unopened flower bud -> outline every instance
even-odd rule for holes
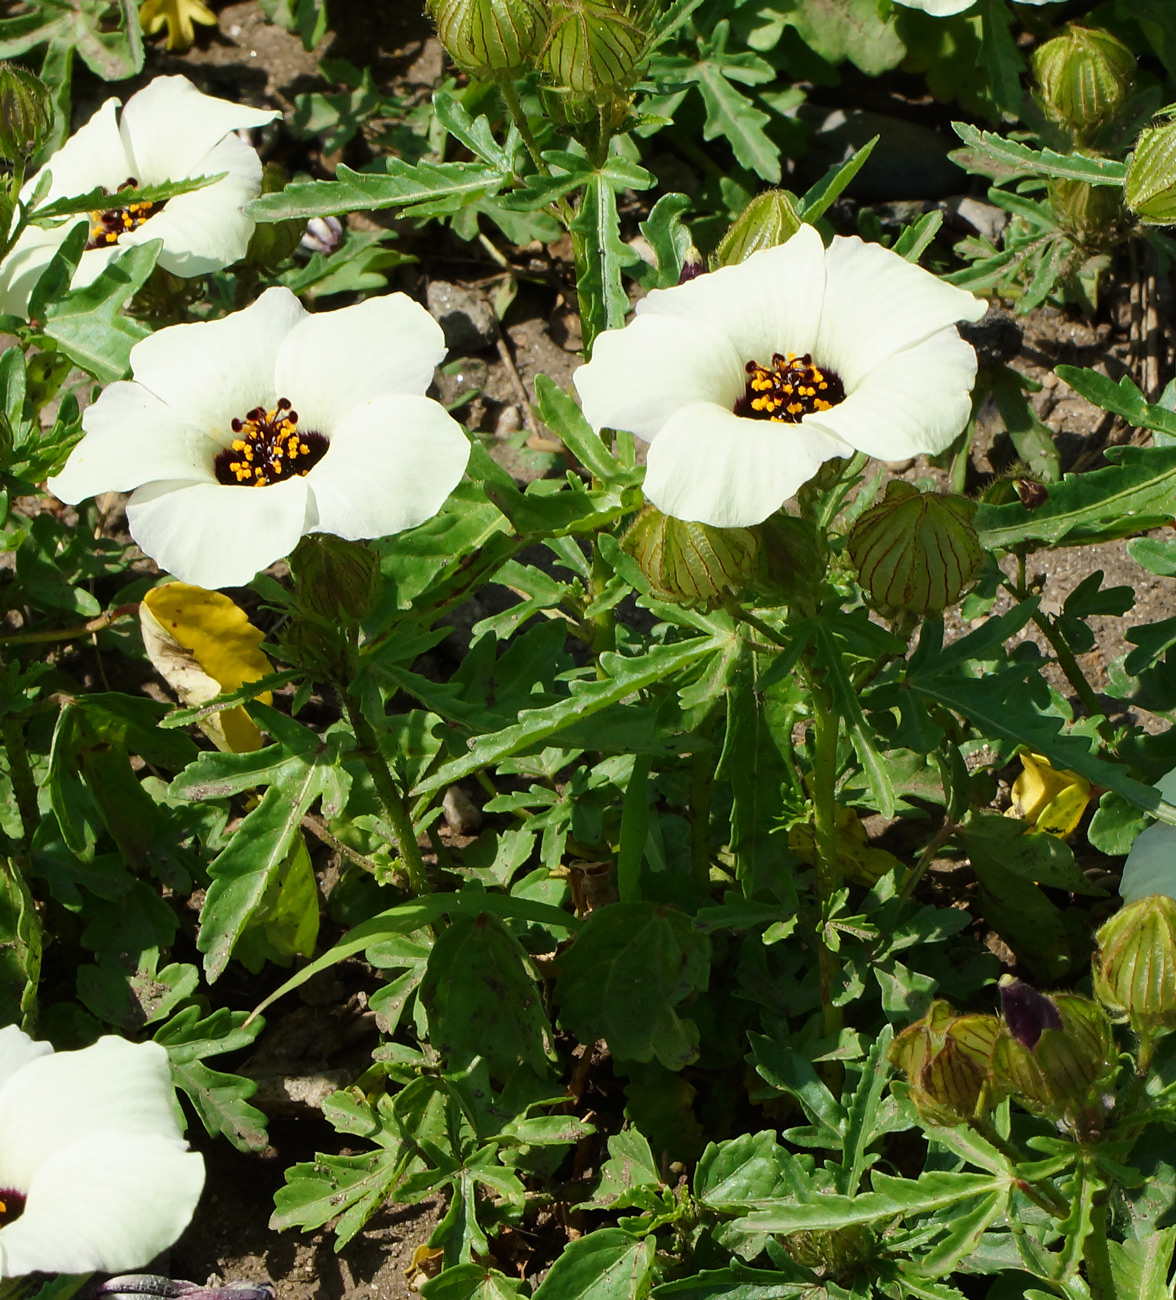
[[[646,51],[648,35],[622,0],[551,0],[547,39],[539,55],[539,64],[554,88],[572,99],[581,98],[592,104],[603,107],[628,91],[635,80]]]
[[[822,1271],[820,1275],[836,1279],[848,1276],[874,1256],[876,1240],[873,1230],[864,1225],[851,1225],[843,1228],[806,1230],[788,1234],[782,1242],[792,1261],[803,1267]]]
[[[782,190],[773,189],[762,192],[750,201],[722,238],[711,259],[712,269],[744,262],[753,252],[785,243],[803,224],[794,206],[791,196]]]
[[[1032,56],[1032,68],[1037,81],[1039,102],[1052,119],[1081,133],[1109,122],[1119,113],[1133,86],[1137,62],[1128,47],[1104,30],[1069,24],[1061,34],[1039,46]]]
[[[825,532],[810,520],[781,511],[750,529],[758,541],[759,547],[751,585],[758,596],[767,603],[790,604],[816,594],[824,579],[828,563],[828,544]]]
[[[972,521],[976,504],[961,496],[920,492],[911,485],[896,479],[888,485],[885,499],[863,513],[848,536],[848,551],[870,604],[885,614],[905,611],[918,615],[941,611],[959,600],[978,574],[984,556]]]
[[[1097,1003],[1076,994],[1062,993],[1046,996],[1010,976],[1004,976],[1000,986],[1006,1029],[996,1043],[991,1060],[994,1084],[1012,1094],[1029,1109],[1050,1118],[1088,1126],[1101,1111],[1102,1098],[1111,1083],[1117,1064],[1117,1050],[1108,1016]]]
[[[1116,1020],[1127,1021],[1138,1035],[1154,1035],[1157,1031],[1176,1029],[1176,901],[1165,894],[1154,894],[1128,904],[1108,920],[1097,934],[1098,949],[1093,960],[1094,994]]]
[[[297,218],[274,222],[258,222],[254,228],[247,250],[245,261],[252,266],[267,269],[274,269],[291,256],[299,243],[304,226]],[[262,168],[261,195],[281,192],[289,178],[285,170],[279,163],[269,162]]]
[[[436,26],[439,38],[456,65],[471,75],[488,80],[499,74],[513,75],[530,69],[546,37],[548,14],[546,0],[428,0],[427,9]]]
[[[337,216],[313,217],[307,223],[301,236],[300,246],[311,253],[318,252],[328,256],[335,251],[343,241],[345,230],[342,222]]]
[[[327,533],[312,533],[303,537],[289,560],[299,608],[312,619],[333,626],[354,627],[373,610],[379,593],[380,571],[378,556],[361,543],[349,541]]]
[[[1123,214],[1121,189],[1117,186],[1096,186],[1083,181],[1055,178],[1048,182],[1047,191],[1051,209],[1061,226],[1089,249],[1112,241]]]
[[[54,116],[52,93],[49,87],[35,75],[13,64],[3,63],[0,67],[0,156],[12,161],[30,158],[48,141],[53,126]]]
[[[1129,160],[1124,194],[1126,206],[1146,225],[1176,225],[1176,122],[1170,122],[1163,126],[1145,129],[1140,135]]]
[[[759,544],[753,531],[745,528],[724,529],[682,520],[663,514],[650,505],[639,515],[621,541],[622,546],[637,562],[656,597],[689,606],[707,606],[719,602],[725,595],[737,596],[746,588],[754,570]]]
[[[935,1000],[924,1017],[897,1036],[888,1053],[889,1060],[909,1077],[912,1099],[920,1113],[932,1123],[951,1127],[981,1115],[995,1101],[990,1085],[990,1065],[992,1052],[1001,1032],[1000,1022],[992,1015],[958,1015],[945,1001]]]

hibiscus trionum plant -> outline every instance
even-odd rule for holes
[[[0,355],[0,684],[0,1264],[5,1296],[45,1295],[282,1297],[286,1231],[341,1254],[338,1274],[391,1294],[406,1284],[392,1234],[419,1244],[409,1272],[425,1300],[1011,1300],[1160,1300],[1175,1264],[1176,888],[1171,583],[1176,460],[1160,259],[1170,255],[1172,53],[1163,14],[1103,6],[602,0],[459,0],[413,15],[266,4],[274,38],[332,53],[286,102],[203,61],[251,26],[193,5],[34,4],[0,20],[0,49],[30,66],[0,67],[0,311],[8,345]],[[101,78],[142,81],[68,105],[68,40]],[[400,49],[422,43],[411,84],[362,51]],[[836,131],[900,111],[846,151]],[[937,131],[950,99],[966,172]],[[251,1262],[220,1255],[229,1220]]]

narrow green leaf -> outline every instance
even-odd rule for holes
[[[850,184],[869,158],[880,137],[875,135],[843,163],[832,165],[821,179],[814,184],[800,199],[799,214],[802,220],[814,225]]]
[[[995,175],[1003,177],[1025,174],[1046,176],[1084,181],[1097,185],[1122,185],[1126,176],[1126,164],[1119,161],[1079,154],[1063,155],[1049,149],[1038,150],[1006,138],[994,132],[983,131],[966,122],[952,122],[953,130],[974,153],[964,150],[956,151],[953,159],[967,170],[992,175],[992,171],[976,164],[980,160],[990,160],[1001,168]]]
[[[504,183],[502,172],[481,162],[432,163],[425,160],[412,165],[394,157],[384,158],[385,172],[359,172],[340,164],[334,181],[313,181],[292,183],[279,192],[262,196],[246,205],[246,213],[256,221],[263,222],[402,207],[406,216],[438,216],[451,214],[480,198],[495,195]]]
[[[596,478],[606,484],[626,477],[619,464],[605,445],[600,435],[595,432],[572,397],[545,374],[538,374],[535,379],[536,403],[540,417],[550,430],[561,439],[581,464]]]

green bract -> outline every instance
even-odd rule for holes
[[[1176,223],[1176,121],[1163,126],[1144,129],[1129,160],[1125,188],[1125,201],[1128,208],[1146,225],[1167,225]]]
[[[1,64],[0,69],[0,156],[12,160],[29,158],[39,151],[49,138],[54,118],[51,89],[42,80],[26,70],[11,64]]]

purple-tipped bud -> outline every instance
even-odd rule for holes
[[[339,246],[344,236],[344,227],[339,218],[335,216],[310,218],[300,240],[300,245],[303,249],[328,255],[334,252]]]
[[[999,987],[1004,1017],[1010,1033],[1021,1045],[1032,1051],[1036,1048],[1044,1029],[1062,1029],[1062,1021],[1056,1005],[1053,1000],[1019,979],[1007,975],[1001,978]]]

